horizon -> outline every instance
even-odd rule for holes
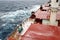
[[[37,1],[35,0],[0,0],[1,1]],[[39,1],[43,1],[41,0],[36,0]],[[45,0],[43,0],[45,1],[47,1]],[[50,0],[47,0],[48,1]]]

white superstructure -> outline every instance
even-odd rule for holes
[[[57,21],[56,20],[56,14],[58,10],[57,8],[59,7],[59,2],[58,4],[57,0],[51,0],[51,10],[50,21],[50,25],[58,25]]]

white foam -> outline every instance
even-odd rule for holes
[[[2,40],[1,38],[0,40]]]
[[[2,24],[2,26],[5,26],[7,24]]]
[[[35,7],[34,5],[30,11],[32,12],[32,11],[36,12],[40,7],[40,5],[35,5]]]

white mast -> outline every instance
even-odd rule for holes
[[[56,9],[59,7],[59,3],[55,1],[58,1],[56,0],[51,0],[51,10],[50,21],[50,25],[56,25],[57,26],[58,25],[56,19],[56,14],[58,10]]]

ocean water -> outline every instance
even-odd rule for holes
[[[38,2],[34,1],[26,1],[28,2],[24,1],[0,1],[0,39],[3,40],[7,40],[5,38],[11,33],[18,24],[22,23],[25,19],[30,17],[31,13],[31,9],[32,11],[34,7],[36,10],[35,6],[37,6],[45,3],[43,2],[39,1],[41,2],[37,1]],[[47,1],[46,0],[46,2],[47,2]],[[27,8],[26,9],[26,7],[27,7]]]

